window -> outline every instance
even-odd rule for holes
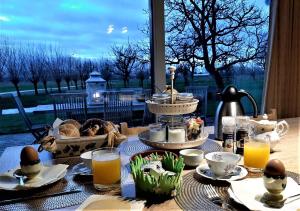
[[[173,65],[177,66],[177,78],[175,84],[178,91],[185,91],[187,86],[208,86],[208,93],[207,116],[213,117],[215,112],[217,103],[216,98],[216,92],[221,91],[227,84],[233,84],[239,89],[244,89],[254,97],[260,109],[264,79],[264,71],[268,34],[268,24],[269,6],[263,0],[257,1],[235,1],[227,0],[223,1],[219,0],[215,1],[187,1],[165,0],[165,23],[166,65]],[[251,114],[252,110],[251,106],[244,97],[242,101],[247,114]]]
[[[28,116],[34,123],[51,124],[54,120],[51,94],[59,92],[65,93],[74,92],[85,92],[85,82],[93,71],[98,71],[105,82],[101,90],[105,89],[118,92],[122,89],[131,87],[135,94],[141,89],[150,89],[149,68],[149,34],[144,31],[149,21],[148,4],[147,0],[138,1],[124,0],[113,1],[107,0],[96,1],[90,0],[83,1],[79,0],[72,1],[68,0],[56,1],[48,0],[40,2],[32,0],[27,1],[9,0],[1,1],[0,18],[1,29],[0,38],[1,53],[0,58],[0,95],[2,116],[0,114],[0,134],[28,131],[17,110],[13,100],[6,94],[17,91],[20,96]],[[139,112],[135,118],[141,118]]]

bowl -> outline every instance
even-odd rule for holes
[[[236,167],[238,162],[240,161],[241,157],[240,155],[229,152],[212,152],[205,155],[205,160],[206,158],[209,167],[212,172],[217,176],[225,176],[233,172]]]
[[[184,159],[184,163],[189,166],[197,166],[202,162],[204,155],[204,151],[197,149],[187,149],[179,151],[179,153],[183,158]]]
[[[148,198],[152,200],[158,201],[171,198],[175,196],[179,193],[182,183],[182,173],[184,166],[183,158],[178,156],[171,152],[154,150],[141,153],[137,154],[131,157],[130,166],[132,176],[135,183],[136,190],[137,196],[144,198]],[[149,165],[150,170],[146,169],[144,171],[143,165],[148,165],[151,161],[159,163],[152,164],[151,168]]]
[[[92,169],[92,151],[87,151],[89,152],[82,153],[80,156],[81,159],[85,165],[91,169]]]

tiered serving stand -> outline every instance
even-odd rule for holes
[[[146,103],[150,112],[156,114],[161,115],[178,116],[193,113],[197,108],[199,100],[193,99],[189,102],[176,103],[175,99],[174,101],[175,96],[174,92],[173,83],[175,72],[175,67],[170,66],[169,69],[171,77],[171,103],[158,103],[151,100],[147,100]],[[205,142],[208,137],[208,133],[203,131],[202,131],[200,135],[197,139],[193,140],[189,140],[186,138],[185,142],[179,143],[171,142],[173,141],[155,142],[150,140],[150,131],[148,130],[143,132],[138,135],[139,139],[145,144],[152,147],[162,149],[172,150],[176,150],[190,148],[197,147],[201,145]]]

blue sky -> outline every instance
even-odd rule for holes
[[[5,35],[17,41],[32,42],[52,43],[60,46],[70,54],[79,55],[85,57],[97,57],[106,56],[111,46],[115,44],[121,44],[129,40],[134,41],[146,38],[139,30],[145,23],[149,16],[142,10],[148,8],[148,0],[120,0],[116,1],[112,0],[1,0],[0,9],[0,19],[1,35]]]
[[[127,42],[128,40],[133,42],[144,39],[148,41],[139,29],[143,26],[148,19],[148,15],[144,11],[148,6],[148,0],[1,0],[0,9],[0,35],[6,35],[12,40],[24,42],[51,43],[59,46],[71,55],[92,58],[107,57],[112,45],[119,45]],[[266,9],[265,0],[252,0],[265,9]]]

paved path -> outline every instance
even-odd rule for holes
[[[35,139],[32,135],[31,133],[19,133],[21,134],[16,134],[0,135],[0,157],[1,155],[5,149],[7,147],[21,145],[28,145],[33,143]]]

